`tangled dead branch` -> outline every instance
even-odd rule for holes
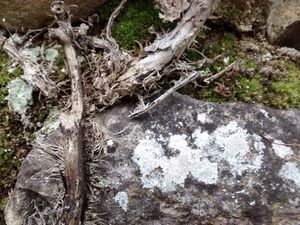
[[[64,201],[62,207],[66,216],[57,222],[60,224],[77,225],[81,223],[84,199],[84,187],[83,152],[82,148],[83,138],[83,131],[82,124],[88,110],[93,103],[103,108],[111,106],[126,96],[138,95],[154,91],[157,87],[157,82],[172,74],[174,70],[180,71],[182,76],[173,87],[151,103],[139,106],[130,117],[136,117],[150,110],[179,88],[200,77],[208,82],[220,76],[234,67],[231,65],[224,71],[209,78],[210,74],[183,63],[178,60],[183,53],[194,40],[197,34],[216,7],[220,0],[189,0],[189,5],[185,5],[181,19],[173,30],[161,36],[157,36],[156,40],[150,45],[145,47],[145,54],[139,58],[134,58],[128,53],[120,48],[111,34],[111,27],[115,18],[124,6],[127,0],[122,0],[111,16],[105,31],[100,37],[88,36],[89,25],[84,23],[77,27],[72,27],[69,9],[62,0],[57,0],[52,3],[51,9],[55,16],[55,23],[47,30],[50,37],[59,41],[65,53],[71,80],[71,107],[61,114],[61,131],[64,136],[64,144],[59,148],[63,150],[62,157],[64,164],[64,176],[66,183]],[[6,41],[4,48],[10,55],[18,60],[25,73],[29,73],[33,84],[47,96],[56,96],[57,90],[55,83],[48,78],[48,70],[42,65],[32,63],[24,57],[14,43]],[[83,77],[76,58],[76,49],[89,53],[87,59],[90,69],[84,72],[85,76]],[[95,53],[94,49],[103,49],[100,53]],[[95,151],[100,152],[101,142]]]

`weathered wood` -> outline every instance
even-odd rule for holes
[[[61,126],[66,139],[66,146],[64,146],[64,162],[65,168],[66,192],[65,207],[68,209],[64,223],[70,225],[76,225],[80,224],[82,211],[82,207],[84,200],[84,196],[83,192],[84,188],[84,179],[83,177],[84,173],[83,164],[82,141],[82,137],[83,133],[82,128],[82,121],[84,113],[83,90],[82,78],[79,71],[79,67],[76,56],[76,52],[72,42],[72,29],[68,10],[62,2],[58,1],[53,3],[52,10],[57,15],[57,23],[59,24],[59,28],[49,30],[50,36],[59,40],[64,50],[71,78],[71,111],[62,114],[62,122]]]
[[[156,72],[161,70],[175,59],[180,57],[183,53],[190,45],[194,40],[198,32],[203,26],[205,22],[212,13],[220,0],[193,0],[180,21],[178,23],[176,27],[171,32],[167,33],[161,37],[159,37],[150,45],[144,48],[147,54],[143,59],[137,59],[130,63],[130,65],[127,70],[123,73],[115,81],[115,74],[111,79],[113,83],[111,88],[104,99],[105,102],[111,102],[113,105],[115,97],[120,95],[120,98],[124,96],[131,95],[138,87],[145,86],[144,79],[152,74],[156,75]]]

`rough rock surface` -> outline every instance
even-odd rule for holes
[[[225,225],[239,224],[248,225],[275,224],[298,225],[300,220],[300,171],[299,154],[300,132],[300,110],[279,111],[256,105],[250,105],[239,103],[217,104],[198,101],[188,97],[176,94],[151,112],[151,114],[135,120],[128,119],[129,112],[134,107],[129,104],[117,106],[97,116],[94,121],[102,131],[102,138],[89,156],[87,181],[89,186],[87,210],[84,224],[108,224],[112,225],[133,224],[145,225],[214,224]],[[50,151],[36,147],[28,156],[22,166],[16,186],[6,211],[7,225],[19,225],[23,215],[32,215],[36,211],[30,203],[34,198],[36,203],[44,201],[39,210],[44,217],[49,217],[51,210],[59,205],[56,198],[64,194],[63,183],[60,170],[63,162]],[[49,130],[56,130],[49,136],[43,135],[45,142],[53,145],[59,142],[60,132],[57,123]],[[98,155],[99,145],[107,155]],[[93,138],[92,132],[87,132],[90,142]],[[37,223],[27,220],[28,225]]]
[[[268,19],[267,24],[267,30],[270,41],[277,44],[298,49],[300,49],[300,40],[299,36],[300,32],[300,0],[273,0],[273,2]]]
[[[0,26],[12,28],[13,27],[19,30],[23,28],[39,28],[44,26],[48,24],[52,19],[50,9],[51,3],[54,1],[50,0],[28,0],[24,1],[16,0],[0,0]],[[68,5],[72,5],[75,7],[71,7],[71,12],[74,17],[74,21],[88,16],[96,10],[101,5],[108,0],[87,0],[83,1],[79,0],[67,0],[64,2]]]

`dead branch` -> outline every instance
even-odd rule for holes
[[[33,62],[29,59],[26,56],[22,51],[22,49],[18,49],[17,47],[17,43],[15,42],[13,37],[9,37],[6,41],[3,46],[3,49],[10,57],[18,62],[22,68],[25,74],[21,77],[24,79],[30,84],[39,89],[45,96],[50,97],[56,97],[58,91],[56,86],[55,83],[48,78],[48,68],[42,64],[38,64]]]
[[[152,102],[145,105],[142,99],[140,99],[140,103],[134,111],[134,112],[129,115],[129,118],[135,118],[140,116],[148,112],[157,105],[163,101],[177,90],[182,87],[198,78],[198,77],[207,75],[207,73],[203,71],[194,71],[187,75],[187,77],[178,81],[176,81],[174,86],[168,90],[163,94]]]
[[[204,79],[204,82],[208,84],[212,82],[212,81],[217,79],[221,77],[222,75],[231,70],[237,65],[237,61],[236,61],[232,63],[231,64],[221,71],[212,76],[208,77],[209,78]]]
[[[79,66],[76,57],[76,52],[72,42],[72,28],[68,9],[62,1],[54,1],[51,8],[56,17],[56,20],[59,26],[58,28],[50,29],[49,33],[52,38],[57,38],[63,47],[66,57],[71,78],[71,103],[72,103],[70,111],[63,114],[61,127],[65,135],[66,145],[64,148],[64,160],[66,179],[66,196],[65,205],[68,206],[67,215],[64,222],[70,225],[77,225],[81,223],[82,206],[84,201],[83,189],[84,191],[83,166],[82,139],[83,132],[82,129],[82,123],[84,108],[82,79],[79,70]]]
[[[102,102],[103,105],[112,105],[121,98],[125,96],[130,95],[143,85],[145,85],[144,79],[152,75],[156,75],[156,72],[161,70],[174,59],[180,57],[184,51],[192,42],[201,28],[203,27],[204,23],[216,7],[219,0],[193,0],[181,20],[177,25],[174,30],[158,38],[150,45],[145,48],[145,50],[148,55],[141,59],[137,59],[131,63],[129,68],[116,79],[114,76],[111,80],[113,80],[108,91],[103,90],[104,94]],[[109,76],[107,80],[110,80]]]
[[[111,15],[107,24],[106,29],[106,38],[111,41],[116,43],[115,39],[112,37],[111,32],[111,28],[113,24],[114,20],[118,15],[123,8],[125,4],[128,1],[126,0],[122,0],[117,8],[115,8],[115,9]]]

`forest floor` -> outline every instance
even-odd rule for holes
[[[210,84],[199,83],[196,85],[191,83],[178,91],[200,100],[217,102],[240,101],[252,104],[260,103],[270,107],[279,109],[300,108],[300,66],[294,58],[281,48],[270,45],[267,41],[265,27],[266,13],[263,7],[254,1],[247,5],[241,0],[222,1],[216,12],[216,17],[207,21],[205,29],[199,33],[195,41],[181,58],[195,65],[205,56],[211,59],[218,57],[218,62],[204,69],[214,72],[220,71],[234,61],[240,62],[236,68]],[[16,77],[20,76],[23,72],[0,50],[0,188],[0,224],[4,224],[3,212],[7,196],[14,184],[22,161],[30,149],[35,136],[35,132],[41,128],[43,122],[47,117],[50,108],[58,104],[55,100],[43,104],[38,93],[34,93],[34,103],[29,113],[31,122],[31,126],[24,128],[21,123],[19,118],[10,111],[5,97],[8,93],[7,84]],[[158,11],[154,7],[152,1],[148,0],[141,1],[137,0],[131,0],[127,5],[116,20],[112,31],[120,46],[128,51],[133,55],[138,56],[142,49],[139,47],[155,39],[155,34],[150,31],[163,32],[174,27],[174,23],[163,24],[159,17]],[[114,0],[103,6],[98,12],[100,20],[97,29],[91,30],[96,35],[106,23],[107,19],[118,2]],[[63,81],[69,77],[64,73],[65,61],[63,55],[59,55],[55,60],[57,77]],[[243,30],[234,23],[242,18],[246,21],[252,21],[253,26],[249,29]],[[171,86],[171,82],[162,83],[163,90]]]

